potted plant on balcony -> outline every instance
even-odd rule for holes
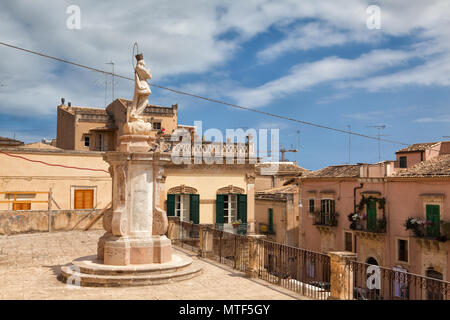
[[[425,221],[424,220],[420,218],[408,217],[404,224],[405,230],[412,230],[414,236],[419,237],[423,237],[425,233],[424,231],[427,224],[431,224],[431,222]]]
[[[236,220],[232,222],[232,226],[235,228],[238,228],[241,223],[243,222],[239,219],[240,220]]]
[[[350,227],[351,230],[360,230],[361,228],[361,224],[360,222],[362,217],[359,214],[355,213],[350,213],[348,216],[348,220],[351,222],[349,227]]]

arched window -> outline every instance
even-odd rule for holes
[[[432,267],[431,267],[426,270],[426,277],[431,278],[433,278],[431,279],[427,279],[426,285],[427,297],[428,300],[443,300],[443,294],[442,290],[444,284],[440,281],[438,280],[443,280],[443,275]],[[437,279],[435,280],[431,280],[433,279]]]

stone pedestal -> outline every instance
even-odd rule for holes
[[[353,289],[354,285],[353,280],[353,271],[348,268],[347,263],[348,260],[356,260],[356,254],[351,252],[343,251],[345,252],[329,252],[328,254],[330,257],[330,267],[331,271],[330,278],[330,293],[329,300],[353,300]]]
[[[164,235],[167,230],[167,218],[165,212],[159,208],[159,195],[158,178],[162,173],[163,164],[168,159],[162,159],[160,154],[147,152],[143,153],[111,152],[105,154],[104,158],[110,165],[110,170],[113,179],[112,202],[112,208],[104,217],[104,226],[106,233],[100,238],[98,248],[98,259],[103,260],[105,265],[117,265],[163,263],[170,261],[171,257],[171,241]]]
[[[264,235],[248,235],[248,265],[246,268],[246,277],[253,278],[258,277],[258,272],[260,267],[259,264],[260,261],[264,261],[264,251],[261,242],[257,239],[264,239],[267,237]]]

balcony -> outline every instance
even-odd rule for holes
[[[450,240],[450,222],[440,221],[437,223],[420,218],[409,217],[404,224],[406,230],[411,230],[414,236],[422,248],[425,248],[438,251],[445,248],[445,242]]]
[[[335,213],[326,213],[318,211],[313,213],[314,216],[313,225],[318,226],[326,226],[333,227],[337,226],[338,222],[338,218],[339,214],[334,212]]]
[[[385,214],[381,218],[373,219],[367,219],[367,216],[364,214],[361,215],[356,213],[352,213],[347,216],[350,222],[349,228],[355,231],[356,235],[363,238],[375,240],[383,240],[386,233],[386,229],[387,221]]]

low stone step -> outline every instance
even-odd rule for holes
[[[86,274],[75,271],[73,266],[65,266],[61,268],[61,280],[65,283],[90,287],[109,287],[132,286],[141,286],[162,284],[166,284],[190,279],[202,273],[202,268],[194,265],[192,265],[180,271],[159,274],[137,275],[106,275]]]
[[[79,258],[73,261],[72,263],[78,272],[85,274],[106,275],[137,275],[160,274],[180,271],[188,267],[192,264],[192,259],[188,257],[173,254],[170,262],[158,264],[130,265],[122,266],[104,265],[102,260],[98,260],[96,256],[88,256]]]
[[[70,264],[61,267],[61,272],[59,279],[65,283],[74,285],[104,287],[131,286],[140,286],[161,284],[165,284],[190,279],[202,273],[202,270],[198,262],[194,262],[190,257],[173,254],[171,262],[157,264],[117,266],[105,265],[94,256],[83,257],[75,260]]]

